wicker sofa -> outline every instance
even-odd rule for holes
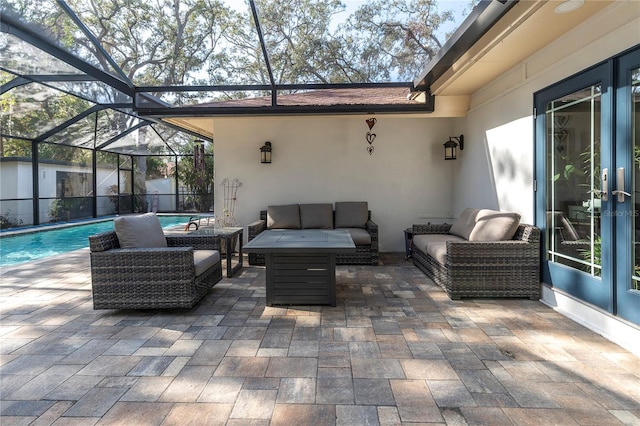
[[[352,253],[338,253],[336,259],[336,264],[363,265],[378,265],[379,261],[378,242],[378,225],[371,220],[371,212],[368,208],[368,202],[335,202],[335,210],[331,203],[278,205],[268,206],[267,210],[260,211],[260,219],[248,225],[248,242],[267,229],[348,229],[356,247],[356,251]],[[249,264],[263,266],[266,262],[263,254],[249,253]]]
[[[524,297],[536,300],[540,298],[540,230],[536,226],[519,223],[520,216],[516,213],[500,212],[490,210],[466,209],[453,224],[413,225],[412,256],[414,264],[445,291],[451,299],[490,297]]]
[[[144,215],[122,217],[115,220],[115,230],[94,235],[89,237],[93,302],[94,309],[137,309],[192,308],[222,277],[222,268],[219,249],[219,240],[206,235],[190,236],[165,236],[157,218],[153,213]]]

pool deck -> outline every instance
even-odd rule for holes
[[[88,248],[2,270],[0,274],[0,379],[1,383],[0,424],[67,425],[119,424],[162,425],[214,424],[227,425],[397,425],[401,424],[474,425],[640,425],[640,358],[536,301],[526,300],[452,300],[400,254],[381,253],[382,266],[337,266],[337,306],[265,307],[265,268],[245,267],[232,278],[224,278],[193,310],[142,311],[92,310]]]

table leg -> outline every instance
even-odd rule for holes
[[[238,262],[235,267],[232,267],[232,262],[233,252],[236,247],[232,247],[232,240],[234,235],[231,235],[225,236],[226,246],[227,277],[229,278],[233,276],[236,272],[242,268],[243,264],[243,254],[242,250],[243,238],[243,231],[241,230],[238,234],[234,234],[238,238],[239,256]]]

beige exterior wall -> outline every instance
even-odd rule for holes
[[[533,223],[533,200],[534,152],[533,93],[598,63],[635,45],[640,41],[640,8],[636,1],[618,2],[521,63],[488,86],[473,94],[468,117],[457,120],[456,132],[465,134],[465,149],[456,164],[454,189],[453,212],[456,217],[467,206],[494,208],[519,211],[526,222]]]
[[[452,200],[453,161],[444,161],[442,145],[452,131],[453,119],[376,115],[377,123],[372,131],[376,136],[373,155],[369,155],[365,138],[368,129],[363,116],[334,116],[306,117],[218,118],[214,121],[215,146],[216,216],[221,218],[224,207],[224,193],[221,186],[223,179],[239,179],[242,185],[237,194],[235,217],[240,224],[245,226],[259,218],[259,210],[278,204],[347,201],[367,201],[374,221],[379,225],[380,251],[404,252],[404,229],[414,224],[451,218]],[[267,139],[273,143],[273,164],[261,164],[259,149]]]

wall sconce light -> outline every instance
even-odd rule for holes
[[[272,146],[271,142],[267,141],[260,149],[261,153],[261,163],[266,164],[270,164],[272,161]]]
[[[460,150],[464,150],[464,138],[462,134],[458,137],[449,137],[449,140],[443,144],[445,152],[445,160],[457,160],[457,151],[458,145]]]

